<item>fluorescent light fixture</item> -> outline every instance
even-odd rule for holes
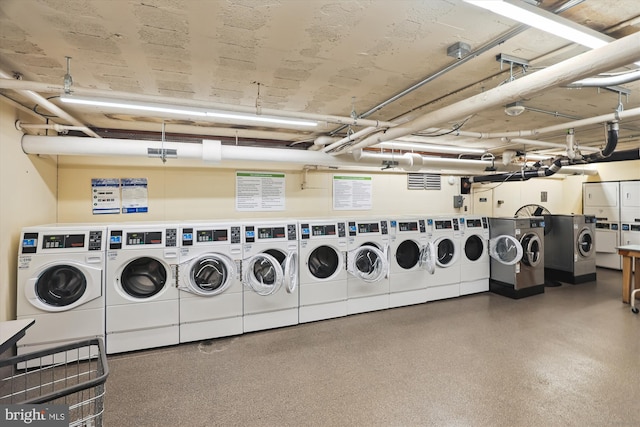
[[[492,12],[506,17],[573,42],[593,49],[604,46],[615,39],[608,36],[542,9],[517,0],[464,0],[465,2],[488,10]]]
[[[233,121],[246,121],[281,125],[314,127],[319,124],[315,121],[248,114],[218,111],[210,111],[203,108],[186,108],[161,104],[141,103],[119,100],[114,100],[83,97],[68,95],[64,95],[60,97],[62,102],[72,104],[132,110],[145,111],[155,113],[183,115],[190,116],[218,118]]]
[[[396,141],[384,142],[374,145],[373,147],[385,148],[388,149],[409,150],[431,152],[441,153],[478,154],[482,154],[486,152],[486,149],[464,147],[460,146],[434,145],[430,144],[401,142]]]

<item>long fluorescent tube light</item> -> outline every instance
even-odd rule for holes
[[[615,39],[561,17],[552,13],[517,0],[464,0],[465,2],[488,10],[492,12],[506,17],[573,42],[593,49],[604,46]]]
[[[230,120],[238,120],[274,124],[297,126],[305,126],[314,127],[319,124],[314,121],[295,119],[291,119],[269,116],[265,116],[237,113],[232,112],[212,111],[199,108],[183,108],[160,104],[154,104],[138,103],[126,101],[101,99],[75,96],[69,95],[62,95],[60,98],[62,102],[72,104],[134,110],[168,114],[172,114],[203,117],[209,117]]]
[[[487,151],[484,149],[455,146],[436,145],[418,143],[396,142],[392,141],[390,142],[383,142],[375,145],[372,147],[377,147],[389,149],[410,150],[441,153],[478,154],[482,154]]]

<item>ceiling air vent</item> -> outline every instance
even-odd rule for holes
[[[438,174],[416,173],[408,173],[407,176],[407,185],[409,190],[441,190],[441,176]]]

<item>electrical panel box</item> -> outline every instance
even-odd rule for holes
[[[464,200],[463,196],[459,195],[454,195],[453,198],[453,207],[456,208],[461,208],[463,205],[463,200]]]

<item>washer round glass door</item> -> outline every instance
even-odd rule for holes
[[[322,245],[314,249],[309,256],[307,262],[307,266],[310,274],[317,279],[327,279],[337,273],[340,267],[340,258],[336,250],[330,246]]]
[[[55,265],[46,269],[40,274],[35,283],[35,292],[40,301],[49,306],[61,308],[71,306],[82,298],[87,290],[87,278],[80,269],[71,265]]]
[[[231,284],[236,272],[234,263],[228,258],[219,254],[209,253],[201,256],[187,264],[188,284],[189,290],[199,295],[206,296],[212,296],[217,295],[225,291]]]
[[[405,240],[399,244],[396,250],[395,257],[397,264],[402,268],[406,270],[410,270],[419,264],[420,262],[422,248],[413,240]]]
[[[270,249],[266,251],[255,255],[249,258],[246,262],[247,264],[243,266],[243,281],[256,293],[263,296],[267,296],[275,293],[282,285],[284,281],[285,265],[287,257],[281,250]]]
[[[159,260],[149,257],[141,257],[133,260],[126,265],[120,276],[120,283],[123,291],[127,294],[135,298],[144,299],[152,297],[163,290],[167,282],[167,271],[164,265]]]
[[[457,258],[457,254],[455,244],[452,240],[446,237],[443,237],[435,241],[436,252],[437,256],[436,260],[436,264],[440,267],[445,268],[451,266],[455,262]]]
[[[468,260],[472,261],[476,261],[483,255],[485,248],[484,240],[475,234],[468,237],[465,242],[464,251],[466,256]]]
[[[356,277],[366,282],[375,282],[384,278],[388,270],[388,264],[384,252],[377,247],[374,243],[366,243],[349,252],[348,263],[347,268],[349,272]]]
[[[521,242],[523,249],[523,255],[522,260],[527,266],[535,267],[540,264],[543,258],[542,250],[542,245],[540,239],[538,235],[534,233],[527,233],[521,238]]]
[[[512,236],[506,235],[502,235],[490,239],[489,244],[489,253],[492,258],[504,265],[513,265],[521,261],[523,254],[523,248],[519,240]]]
[[[594,241],[592,232],[587,228],[583,228],[578,235],[577,244],[578,251],[582,257],[587,257],[591,256],[594,250]]]

